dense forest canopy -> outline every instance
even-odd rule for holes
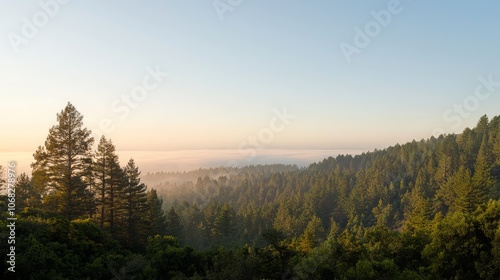
[[[93,139],[83,124],[83,116],[69,103],[57,116],[57,124],[50,129],[47,141],[35,151],[31,175],[19,174],[16,185],[16,273],[8,272],[7,255],[3,263],[4,277],[25,279],[190,279],[500,279],[500,117],[482,117],[474,128],[467,128],[460,134],[450,134],[356,155],[343,155],[328,158],[304,168],[288,165],[249,166],[240,168],[224,167],[172,173],[164,172],[142,174],[132,158],[125,167],[120,166],[113,142],[108,138]],[[0,221],[2,240],[7,240],[6,209]],[[2,242],[0,247],[4,253],[9,249],[7,242]],[[6,196],[1,203],[7,209]]]

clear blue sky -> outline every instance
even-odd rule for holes
[[[268,148],[301,149],[359,149],[368,150],[428,137],[438,128],[446,132],[458,132],[467,126],[473,126],[481,115],[487,114],[491,117],[499,114],[500,86],[487,98],[478,102],[462,117],[456,111],[445,113],[472,96],[480,83],[478,77],[489,77],[500,82],[500,3],[496,1],[400,1],[399,10],[365,47],[347,61],[340,47],[343,42],[355,46],[356,27],[363,29],[373,20],[372,11],[388,10],[389,1],[287,1],[245,0],[220,17],[211,1],[72,1],[51,10],[56,12],[44,23],[43,10],[38,1],[14,1],[0,0],[0,82],[2,122],[1,151],[33,151],[44,142],[50,127],[56,123],[56,115],[69,101],[83,114],[86,126],[96,132],[102,119],[110,120],[115,129],[108,135],[121,150],[237,149],[247,139],[265,130],[274,116],[273,110],[285,110],[296,117],[264,144]],[[169,74],[144,100],[135,103],[129,114],[115,112],[125,104],[121,100],[149,74],[147,69],[156,67]],[[22,35],[27,23],[22,19],[43,21],[32,39]],[[13,33],[26,39],[17,45],[19,52],[13,50]]]

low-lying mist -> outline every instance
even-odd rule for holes
[[[158,151],[117,151],[121,164],[125,165],[130,158],[134,159],[143,176],[148,173],[161,172],[179,172],[195,170],[202,168],[207,168],[223,166],[240,167],[251,165],[278,164],[289,164],[303,167],[331,156],[335,157],[340,154],[359,154],[363,152],[359,150],[318,150],[296,149],[269,149],[258,151],[253,155],[247,152],[242,154],[239,150],[219,149],[205,149],[203,150]],[[0,165],[6,166],[9,161],[17,161],[17,174],[24,172],[31,175],[30,163],[33,162],[33,151],[29,152],[0,152]]]

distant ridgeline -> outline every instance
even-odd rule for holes
[[[241,168],[223,167],[186,172],[145,174],[140,181],[140,173],[132,158],[125,167],[120,167],[111,140],[101,137],[96,151],[92,151],[93,139],[83,125],[82,116],[69,104],[58,116],[58,124],[50,129],[46,143],[35,152],[32,177],[21,173],[16,184],[15,274],[7,270],[10,246],[7,242],[7,211],[2,211],[0,223],[2,239],[0,251],[5,252],[2,266],[5,279],[119,279],[123,278],[152,279],[500,279],[500,117],[492,118],[482,117],[475,128],[465,130],[459,135],[444,135],[355,156],[341,155],[303,168],[287,165],[250,166]],[[7,197],[3,197],[1,206],[7,209]]]

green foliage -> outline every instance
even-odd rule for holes
[[[377,207],[373,208],[372,212],[375,217],[377,225],[382,226],[389,227],[392,223],[391,219],[392,217],[392,205],[390,204],[384,205],[382,201],[382,199],[380,199],[378,204]]]
[[[146,245],[145,241],[148,235],[147,226],[150,222],[146,217],[145,214],[148,210],[146,187],[146,185],[140,182],[140,172],[133,159],[131,158],[123,170],[124,176],[124,182],[123,195],[122,199],[118,201],[118,208],[122,210],[122,215],[119,220],[120,224],[124,227],[123,238],[127,248],[138,251]]]
[[[21,173],[18,182],[18,217],[16,224],[16,276],[20,279],[500,279],[500,117],[481,119],[475,129],[467,129],[460,135],[444,135],[355,156],[339,155],[300,169],[295,166],[278,165],[204,169],[183,173],[157,173],[141,176],[144,181],[156,187],[147,190],[146,184],[141,182],[140,170],[132,159],[121,169],[112,141],[102,137],[92,158],[90,132],[83,128],[82,116],[69,104],[58,116],[58,124],[50,130],[46,143],[35,151],[32,178]],[[0,227],[0,238],[7,241],[6,197],[2,195]],[[10,277],[4,254],[2,279]],[[1,252],[9,250],[7,242],[1,242]]]
[[[170,210],[167,214],[166,217],[166,226],[167,230],[166,234],[178,238],[181,236],[183,228],[182,221],[181,219],[172,206]]]
[[[466,213],[458,212],[449,215],[438,223],[431,235],[431,242],[427,245],[423,251],[423,256],[430,260],[430,273],[436,277],[448,279],[455,277],[461,279],[479,279],[479,274],[475,267],[481,258],[481,254],[488,253],[491,245],[488,239],[480,229],[480,226],[476,218]]]
[[[234,219],[235,215],[234,211],[229,205],[225,204],[217,211],[219,212],[213,224],[212,235],[216,238],[216,242],[218,242],[221,244],[227,243],[231,243],[234,236],[235,229]]]
[[[407,214],[407,218],[404,224],[404,230],[412,232],[421,231],[428,232],[430,229],[430,222],[432,210],[432,205],[429,198],[426,197],[422,189],[417,187],[410,192],[408,198],[409,198]]]
[[[146,252],[146,258],[148,261],[148,265],[145,270],[146,279],[172,279],[181,275],[191,277],[196,273],[197,269],[196,264],[198,263],[198,259],[192,248],[187,247],[183,248],[179,247],[176,239],[171,236],[160,236],[149,237]]]
[[[96,197],[95,202],[98,211],[96,217],[102,228],[108,229],[112,234],[117,235],[116,222],[121,210],[117,202],[123,197],[124,180],[123,179],[124,175],[119,165],[118,157],[115,153],[115,147],[111,141],[102,136],[98,145],[94,163],[93,174],[95,186]]]
[[[35,190],[33,184],[33,180],[29,176],[24,173],[22,173],[17,177],[15,186],[16,192],[16,206],[18,209],[22,209],[28,206],[38,207],[41,206],[41,198],[39,194]]]
[[[161,235],[165,235],[167,231],[166,226],[166,218],[164,213],[162,209],[163,199],[159,198],[155,189],[150,189],[152,190],[147,191],[147,209],[145,215],[146,220],[150,222],[149,226],[147,227],[149,236]]]
[[[303,234],[300,239],[300,250],[307,253],[324,241],[325,237],[325,231],[322,225],[321,221],[317,216],[313,216],[309,222]]]
[[[119,252],[119,244],[90,220],[78,220],[70,221],[61,217],[42,217],[35,211],[31,211],[36,215],[32,215],[27,212],[16,221],[16,279],[80,279],[88,277],[95,279],[110,279],[109,267],[104,263],[98,264],[98,259],[102,258],[109,254],[115,254]],[[8,277],[10,272],[5,272],[5,276]]]

